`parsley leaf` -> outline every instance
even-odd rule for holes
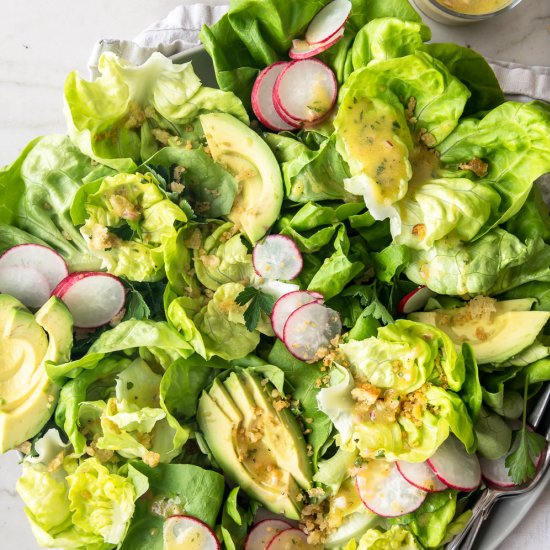
[[[248,304],[248,306],[244,313],[245,327],[251,332],[255,330],[258,324],[262,311],[268,315],[271,314],[275,301],[274,297],[261,291],[261,290],[251,286],[244,289],[235,299],[236,303],[241,306]]]
[[[516,433],[514,444],[519,439],[519,444],[516,450],[506,458],[505,465],[508,469],[508,473],[514,482],[519,485],[525,482],[534,476],[536,471],[535,461],[544,448],[547,440],[541,435],[527,430],[526,425],[526,413],[529,379],[527,376],[525,383],[523,413],[523,421],[521,430]]]
[[[537,457],[542,451],[546,443],[545,439],[542,435],[528,431],[525,426],[515,435],[520,441],[517,450],[510,454],[507,458],[505,464],[513,481],[518,485],[525,482],[534,476],[536,471],[533,457]]]

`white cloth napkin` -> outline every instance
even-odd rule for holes
[[[100,55],[106,51],[111,51],[135,64],[142,64],[153,52],[158,51],[175,60],[187,50],[200,44],[199,33],[203,24],[211,25],[221,17],[228,9],[228,5],[212,6],[202,4],[180,5],[172,11],[163,19],[155,23],[140,33],[133,41],[106,39],[100,41],[95,45],[89,60],[89,66],[92,78],[98,77],[97,66]],[[505,94],[509,99],[522,100],[537,99],[550,102],[550,67],[528,66],[496,60],[489,60],[490,64],[495,72]]]

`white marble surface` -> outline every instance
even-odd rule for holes
[[[61,109],[63,80],[70,70],[77,69],[86,75],[86,62],[93,43],[100,38],[131,38],[149,24],[165,15],[170,9],[183,2],[179,0],[48,0],[2,0],[0,18],[0,166],[12,161],[30,139],[38,135],[65,131]],[[452,42],[468,45],[489,57],[535,65],[550,65],[550,0],[525,0],[517,8],[495,19],[467,27],[447,27],[431,22],[434,40]],[[19,470],[16,453],[0,456],[0,549],[5,550],[37,550],[23,513],[23,507],[15,492],[15,484]],[[499,550],[536,550],[550,547],[550,491],[546,491],[532,511]]]

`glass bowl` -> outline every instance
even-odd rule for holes
[[[467,7],[460,11],[460,6],[465,4],[464,0],[413,0],[417,7],[428,17],[440,23],[452,25],[459,25],[472,23],[488,19],[507,11],[519,4],[522,0],[481,0],[473,2],[475,9],[475,4],[481,4],[486,6],[486,11],[479,10],[482,13],[474,13],[478,10],[472,9],[470,13],[466,13]],[[456,3],[456,9],[448,7]]]

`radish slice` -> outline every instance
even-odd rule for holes
[[[317,13],[307,28],[305,36],[306,41],[312,44],[316,44],[327,41],[337,33],[342,30],[350,14],[352,7],[350,0],[333,0]]]
[[[0,292],[12,296],[29,308],[39,308],[50,298],[50,289],[49,284],[45,276],[38,270],[30,267],[14,266],[0,267]]]
[[[356,488],[363,504],[372,512],[383,517],[397,517],[412,512],[420,507],[426,497],[427,493],[411,485],[399,472],[395,463],[382,460],[373,460],[360,470],[356,477]]]
[[[301,550],[299,549],[307,550],[312,548],[307,541],[307,537],[300,529],[294,528],[289,528],[275,535],[269,542],[265,550]]]
[[[293,39],[292,47],[289,52],[289,58],[296,60],[300,60],[309,58],[319,54],[327,50],[339,41],[344,36],[344,30],[343,28],[329,39],[327,41],[315,44],[311,44],[305,40]]]
[[[332,341],[341,333],[342,327],[339,313],[315,301],[301,306],[290,315],[284,326],[283,335],[283,341],[288,349],[294,356],[303,361],[310,361],[315,359],[322,350],[330,347]]]
[[[275,109],[273,101],[273,91],[276,79],[287,64],[287,62],[277,62],[265,68],[258,76],[255,82],[252,90],[251,101],[253,110],[256,116],[261,123],[268,128],[275,131],[290,131],[298,128],[299,124],[290,124],[281,118]]]
[[[311,58],[291,62],[282,70],[276,81],[274,89],[274,102],[275,108],[281,117],[286,120],[293,120],[301,122],[316,122],[324,118],[333,107],[336,101],[338,88],[335,75],[327,65],[315,58]]]
[[[100,272],[80,272],[71,274],[58,285],[54,290],[53,294],[62,300],[67,306],[73,317],[75,327],[82,328],[96,328],[109,322],[120,313],[124,306],[125,300],[125,290],[120,280],[112,275]]]
[[[437,294],[426,286],[420,286],[402,298],[398,305],[398,311],[401,313],[406,314],[421,310],[423,309],[430,298]]]
[[[220,550],[220,545],[218,539],[208,525],[194,517],[181,515],[177,516],[171,516],[164,521],[163,532],[163,550]]]
[[[270,295],[276,300],[286,294],[299,290],[299,286],[295,284],[291,283],[286,283],[274,280],[266,280],[257,287],[265,293]]]
[[[275,333],[279,339],[283,340],[284,336],[284,327],[290,315],[300,307],[306,304],[319,301],[318,294],[300,290],[286,294],[277,300],[273,308],[271,319],[272,326]]]
[[[427,462],[429,466],[434,472],[438,479],[450,488],[467,492],[475,490],[481,484],[481,469],[479,461],[475,454],[468,454],[464,446],[454,435],[450,435],[440,446],[432,457]]]
[[[263,241],[256,244],[253,250],[253,254],[252,259],[255,272],[261,277],[268,279],[287,280],[294,279],[301,271],[303,264],[302,256],[293,240],[285,235],[268,235]]]
[[[508,453],[504,456],[495,460],[490,460],[483,457],[479,458],[482,474],[483,477],[487,483],[498,488],[508,488],[516,486],[516,484],[509,475],[509,471],[505,464],[507,457],[518,449],[520,441],[518,437],[516,437],[514,443]],[[537,469],[543,457],[544,450],[535,458],[531,453],[531,458]],[[529,432],[533,430],[528,427]]]
[[[448,487],[440,481],[426,463],[427,462],[415,463],[401,461],[397,461],[396,465],[399,471],[406,481],[417,488],[427,492],[439,492],[447,489]]]
[[[256,524],[247,536],[244,546],[244,550],[265,550],[268,544],[275,536],[281,532],[293,527],[285,521],[277,519],[267,519]]]
[[[38,271],[45,277],[49,284],[50,292],[56,287],[59,282],[67,276],[69,272],[65,260],[56,252],[50,248],[42,245],[32,244],[22,244],[11,248],[4,253],[0,258],[0,267],[25,267],[32,268]]]

